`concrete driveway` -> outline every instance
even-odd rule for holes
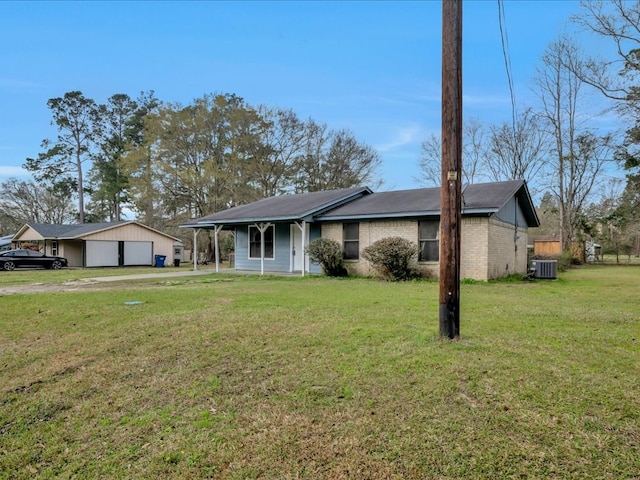
[[[207,275],[216,274],[215,266],[199,266],[198,270],[188,269],[175,270],[167,271],[160,268],[150,273],[109,276],[89,277],[61,283],[42,283],[0,286],[0,296],[14,294],[72,291],[91,288],[98,289],[100,285],[131,280],[162,279],[166,279]],[[254,271],[239,271],[232,268],[220,268],[219,273],[224,274],[251,275],[258,275],[261,273]],[[286,273],[270,273],[267,275],[288,276],[299,276],[300,272],[294,273]]]
[[[173,278],[208,275],[216,273],[214,268],[205,267],[197,270],[187,269],[176,271],[164,271],[160,269],[151,273],[94,277],[89,277],[61,283],[42,283],[0,286],[0,296],[14,294],[72,291],[89,288],[100,288],[100,284],[112,283],[131,280],[135,280]],[[227,273],[224,269],[219,273]],[[228,273],[233,272],[230,269]]]

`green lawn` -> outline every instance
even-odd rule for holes
[[[625,479],[640,478],[640,267],[587,267],[564,272],[558,281],[475,283],[462,285],[461,340],[453,342],[438,339],[438,284],[434,282],[389,283],[367,279],[298,278],[219,275],[120,283],[107,290],[0,296],[0,479],[52,478],[297,479],[504,479]]]
[[[65,268],[58,270],[52,270],[20,268],[10,272],[0,270],[0,286],[22,285],[33,284],[50,284],[74,281],[86,278],[112,276],[167,272],[191,270],[192,266],[184,266],[179,268],[171,267],[166,267],[161,269],[157,269],[152,267],[127,267],[123,268],[119,267],[107,268]]]

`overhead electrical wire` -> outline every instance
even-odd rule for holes
[[[506,19],[504,9],[504,0],[497,0],[498,4],[498,16],[504,62],[509,86],[512,111],[512,126],[514,134],[516,129],[516,106],[514,89],[512,75],[512,70],[509,52],[509,41],[506,26]]]

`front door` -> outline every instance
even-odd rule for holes
[[[292,261],[293,271],[303,271],[304,254],[302,242],[302,232],[296,224],[291,225],[292,247],[291,256],[292,254]]]

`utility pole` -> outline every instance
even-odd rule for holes
[[[439,297],[439,326],[440,336],[452,339],[460,336],[460,298],[461,206],[462,152],[462,0],[442,0],[443,19],[442,24],[442,170],[439,275],[440,292]]]

